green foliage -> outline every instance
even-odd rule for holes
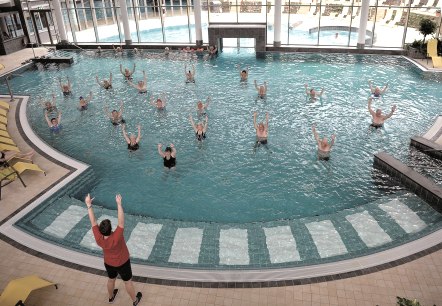
[[[424,306],[420,304],[420,302],[415,299],[414,300],[410,300],[405,298],[397,297],[397,305],[402,306]],[[437,305],[432,305],[435,306]]]
[[[433,21],[429,19],[422,19],[420,22],[419,32],[424,36],[423,42],[424,41],[425,43],[425,37],[428,35],[432,34],[436,31],[437,27],[437,24]]]

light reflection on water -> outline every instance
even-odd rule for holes
[[[242,54],[231,48],[215,60],[197,59],[196,64],[196,84],[184,84],[184,63],[190,60],[182,54],[173,54],[166,61],[157,54],[146,53],[142,56],[114,57],[110,52],[98,58],[88,55],[75,55],[76,63],[68,68],[29,71],[12,81],[14,93],[31,95],[29,113],[31,123],[39,135],[60,151],[93,165],[99,179],[91,191],[99,204],[113,209],[115,192],[122,192],[127,212],[162,218],[232,222],[247,222],[327,214],[373,201],[383,195],[384,186],[378,189],[372,181],[373,152],[386,151],[400,158],[406,156],[410,137],[427,129],[435,115],[441,112],[440,103],[433,103],[442,98],[441,84],[431,80],[425,80],[401,58],[393,57],[336,55],[269,55],[266,59],[258,60],[250,53]],[[380,132],[368,132],[370,117],[367,110],[368,83],[369,78],[377,85],[389,83],[390,89],[382,100],[373,103],[387,112],[394,103],[399,109]],[[134,61],[138,66],[133,80],[141,79],[142,69],[147,71],[149,92],[155,96],[166,91],[168,99],[167,112],[159,113],[148,104],[148,99],[126,84],[119,72],[119,63],[132,68]],[[119,127],[113,127],[103,113],[103,107],[117,108],[122,99],[125,103],[124,115],[128,131],[135,133],[137,123],[142,125],[142,138],[139,152],[128,153]],[[56,92],[58,106],[63,112],[63,132],[59,135],[50,135],[43,119],[43,112],[38,103],[39,98],[49,98],[52,91]],[[211,98],[207,139],[203,144],[197,143],[187,118],[190,112],[198,120],[195,111],[197,99],[205,100],[209,94]],[[261,148],[254,152],[253,111],[258,111],[260,120],[264,120],[264,112],[270,113],[269,144],[272,154]],[[314,122],[321,136],[336,133],[337,139],[330,162],[317,161],[315,143],[311,130]],[[177,170],[173,173],[165,173],[155,145],[160,142],[166,144],[173,142],[177,148]],[[305,100],[304,82],[317,89],[325,88],[324,98],[313,103]],[[58,91],[57,78],[72,78],[74,97],[64,98]],[[89,110],[81,114],[76,108],[79,96],[87,94],[91,90],[95,93]],[[253,82],[254,78],[260,83],[267,80],[270,85],[266,101],[257,100]],[[113,71],[113,89],[110,93],[99,88],[94,80],[96,73],[101,78],[107,77]],[[236,64],[250,67],[250,78],[247,84],[240,84]]]

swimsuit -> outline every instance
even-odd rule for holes
[[[166,159],[166,157],[163,158],[163,161],[164,167],[170,168],[169,169],[176,166],[176,158],[175,158],[171,156],[170,159]]]
[[[201,141],[206,138],[206,136],[204,132],[202,134],[198,134],[198,132],[196,132],[196,137],[198,141]]]
[[[81,111],[86,110],[87,110],[88,106],[87,104],[85,105],[80,106],[79,110]]]
[[[112,85],[107,85],[109,86],[103,86],[104,89],[112,89]]]
[[[326,152],[319,150],[318,151],[318,159],[321,160],[328,161],[330,158],[329,153],[331,152]]]
[[[373,123],[372,123],[371,122],[370,127],[374,127],[376,129],[382,128],[383,126],[382,122],[381,124]]]
[[[140,144],[136,143],[132,145],[133,144],[128,143],[128,150],[133,151],[135,151],[139,149],[139,145]]]
[[[379,93],[373,93],[372,97],[373,96],[375,98],[380,98],[381,96],[381,94]]]
[[[63,92],[64,97],[65,96],[68,96],[72,93],[69,91],[67,92]]]
[[[267,139],[257,139],[256,143],[257,145],[261,144],[266,145],[267,143]]]
[[[57,124],[58,125],[54,125],[50,127],[51,132],[56,133],[60,132],[60,131],[62,127],[61,125]]]
[[[111,119],[112,124],[115,126],[122,124],[125,124],[126,123],[124,119],[121,118],[120,120],[116,121],[114,121]]]

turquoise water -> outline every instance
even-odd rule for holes
[[[372,170],[373,152],[386,151],[399,158],[407,156],[409,138],[426,130],[441,109],[440,103],[434,103],[442,98],[441,82],[425,78],[404,59],[397,57],[336,55],[268,55],[265,59],[257,60],[252,53],[238,53],[234,50],[227,50],[219,58],[208,61],[201,58],[195,60],[197,84],[184,84],[184,64],[190,60],[181,54],[173,54],[166,60],[159,54],[149,53],[137,58],[129,55],[117,57],[110,53],[98,58],[90,54],[74,54],[75,64],[70,67],[49,67],[25,72],[22,78],[15,78],[11,81],[15,94],[32,95],[28,112],[32,126],[41,137],[60,151],[92,165],[98,178],[90,191],[98,204],[114,209],[115,192],[122,193],[127,213],[154,217],[194,221],[247,222],[297,218],[328,214],[374,201],[385,194],[386,186],[377,186],[376,173]],[[390,88],[382,101],[376,101],[374,105],[388,111],[395,102],[399,109],[380,132],[367,133],[370,119],[367,109],[368,79],[379,85],[389,82]],[[137,63],[136,81],[141,78],[143,68],[148,74],[149,95],[157,96],[164,91],[168,97],[167,111],[160,113],[148,105],[146,97],[127,85],[118,71],[119,62],[128,68]],[[129,131],[134,132],[137,124],[142,124],[142,138],[139,151],[129,155],[119,127],[114,128],[101,110],[106,105],[115,109],[122,99],[125,103],[124,117]],[[206,142],[198,144],[187,118],[190,113],[196,118],[196,101],[210,95],[213,101],[209,109],[209,125]],[[39,102],[39,98],[49,98],[52,91],[56,92],[58,106],[63,112],[63,133],[53,136],[47,128]],[[269,147],[273,153],[261,148],[254,154],[253,147],[255,138],[252,115],[255,110],[259,112],[259,120],[263,120],[266,110],[270,115]],[[316,161],[316,145],[310,129],[315,122],[320,135],[330,136],[334,131],[337,137],[331,160],[327,162]],[[171,173],[165,172],[155,146],[159,142],[166,144],[173,142],[177,149],[177,170]],[[312,103],[306,100],[303,85],[306,81],[315,88],[325,87],[325,94],[321,101]],[[57,86],[57,78],[72,78],[74,97],[63,98]],[[95,74],[103,78],[108,76],[110,70],[114,73],[114,89],[110,92],[100,89],[94,80]],[[88,112],[80,113],[76,108],[79,96],[87,94],[91,89],[95,94]],[[266,79],[270,85],[266,101],[258,100],[252,82],[255,78],[260,84]],[[240,84],[236,63],[250,67],[249,83]]]
[[[321,30],[319,33],[319,44],[324,45],[356,45],[358,36],[358,32],[351,32],[339,30]],[[187,25],[183,25],[165,26],[164,31],[164,42],[169,43],[187,43],[195,41],[195,27],[193,24],[188,27]],[[318,44],[318,32],[314,33],[310,33],[305,30],[292,29],[288,30],[285,26],[281,33],[282,43],[314,45]],[[163,42],[163,33],[161,28],[155,28],[153,29],[140,31],[140,42]],[[237,39],[226,38],[224,40],[224,46],[229,47],[236,46]],[[117,35],[112,36],[101,39],[102,42],[119,42],[121,38]],[[254,39],[243,39],[242,47],[254,47]],[[202,29],[204,41],[208,41],[207,32],[208,34],[207,24],[203,24]],[[138,38],[135,32],[130,34],[134,42],[138,42]],[[268,29],[270,37],[273,37],[273,29]],[[191,34],[189,40],[189,29]]]

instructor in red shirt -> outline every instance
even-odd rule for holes
[[[129,252],[123,235],[124,227],[124,213],[122,205],[122,198],[120,194],[116,194],[116,199],[118,215],[118,225],[113,233],[110,220],[106,219],[102,221],[98,226],[96,220],[92,206],[92,200],[89,194],[84,198],[88,209],[88,213],[96,243],[103,249],[104,257],[104,264],[109,278],[108,281],[107,286],[109,297],[109,303],[113,303],[118,293],[118,289],[115,289],[115,283],[118,273],[124,282],[126,290],[133,302],[134,306],[138,305],[143,295],[139,291],[136,295],[132,281],[132,273]]]

